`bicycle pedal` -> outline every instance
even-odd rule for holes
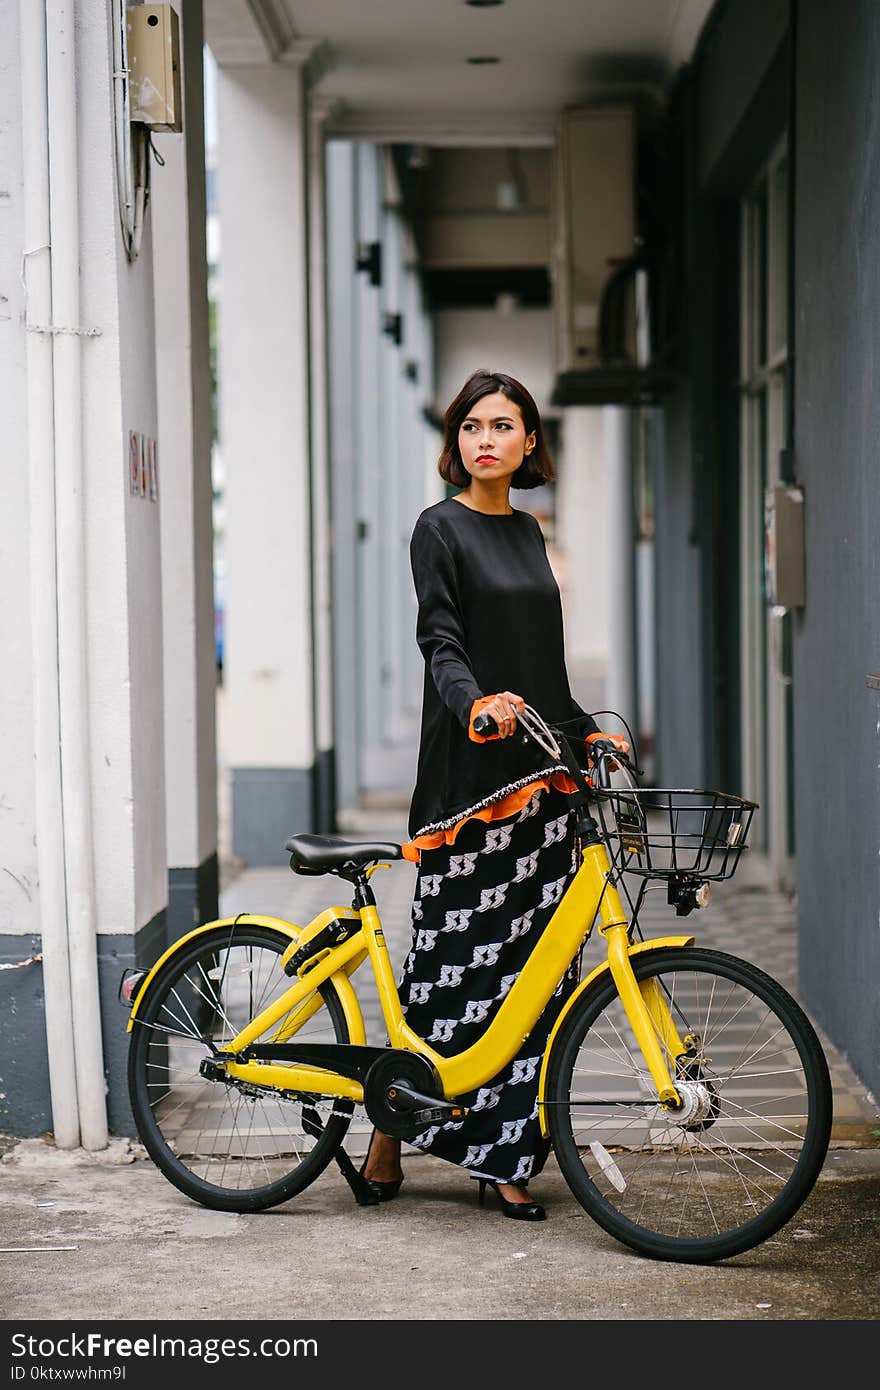
[[[426,1108],[412,1112],[411,1118],[414,1125],[426,1128],[434,1124],[442,1124],[463,1119],[467,1113],[465,1107],[455,1106],[438,1106]]]
[[[464,1118],[466,1112],[465,1108],[453,1102],[442,1101],[419,1092],[399,1083],[388,1087],[386,1094],[389,1104],[397,1111],[409,1112],[409,1117],[412,1124],[422,1127]]]

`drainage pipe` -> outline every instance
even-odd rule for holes
[[[87,590],[84,505],[85,475],[82,430],[81,329],[80,324],[77,99],[73,0],[46,0],[46,19],[53,361],[59,684],[62,798],[69,954],[76,1079],[81,1143],[88,1151],[106,1147],[108,1137],[98,977],[92,817],[87,656]]]
[[[36,843],[38,862],[43,984],[53,1132],[56,1145],[65,1150],[80,1144],[68,951],[61,786],[56,595],[53,398],[53,345],[51,331],[51,255],[49,241],[49,182],[47,109],[46,20],[44,7],[29,0],[20,0],[23,174],[23,317],[25,333],[31,623],[32,637],[32,693],[34,714]]]

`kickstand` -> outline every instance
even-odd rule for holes
[[[358,1206],[370,1206],[379,1204],[379,1199],[370,1188],[366,1180],[356,1168],[341,1143],[336,1150],[334,1158],[342,1174],[352,1191]],[[324,1131],[317,1111],[312,1107],[303,1106],[303,1128],[315,1138],[319,1138]]]

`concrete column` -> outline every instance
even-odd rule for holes
[[[313,829],[315,770],[313,663],[311,607],[310,464],[307,291],[306,136],[303,75],[299,66],[256,64],[218,68],[218,206],[222,245],[218,315],[220,438],[225,474],[227,603],[224,666],[224,754],[231,773],[232,851],[250,865],[284,864],[284,841],[292,832]]]
[[[23,85],[34,68],[46,80],[45,21],[36,35],[22,34],[23,69],[20,75],[13,60],[19,41],[19,0],[0,0],[0,23],[10,58],[0,85],[0,184],[4,189],[4,232],[0,239],[0,275],[5,300],[0,306],[0,407],[3,413],[3,467],[0,471],[0,580],[4,677],[0,685],[0,813],[4,871],[0,876],[0,963],[10,967],[0,973],[0,1133],[37,1134],[53,1126],[46,1030],[54,1025],[58,1050],[67,1047],[69,1056],[63,1079],[73,1102],[61,1142],[72,1147],[79,1139],[67,946],[58,719],[58,672],[48,664],[57,653],[51,336],[26,330],[51,319],[45,84],[23,119]],[[23,170],[23,161],[44,184],[43,207],[33,210]],[[53,1021],[43,1014],[47,995],[55,1004]],[[44,915],[50,926],[44,943],[42,932]],[[45,952],[44,964],[33,958]]]
[[[635,539],[631,444],[631,418],[628,409],[614,406],[602,407],[604,443],[606,492],[608,500],[607,523],[608,548],[607,563],[608,586],[607,597],[609,662],[606,695],[607,707],[619,712],[634,730],[638,727],[635,680]]]
[[[361,796],[407,798],[414,784],[423,665],[415,643],[415,608],[409,560],[409,537],[417,514],[444,493],[434,468],[440,443],[422,413],[433,397],[432,335],[415,270],[415,249],[401,215],[385,157],[375,146],[334,140],[328,146],[327,284],[331,371],[329,383],[333,559],[334,687],[336,702],[337,784],[342,814],[356,810]],[[401,313],[403,339],[398,346],[383,328],[382,314]],[[371,244],[381,248],[374,264],[380,283],[368,267],[355,268]]]
[[[327,145],[327,302],[329,353],[332,366],[328,381],[329,408],[332,427],[329,431],[332,553],[333,647],[336,766],[336,789],[339,807],[354,808],[357,804],[361,775],[361,729],[362,681],[353,677],[360,650],[358,586],[360,541],[358,530],[359,515],[356,476],[358,451],[355,444],[356,408],[354,385],[354,318],[356,294],[355,149],[350,142],[336,140]]]
[[[381,538],[383,611],[380,632],[382,647],[382,743],[389,754],[401,736],[402,670],[400,655],[400,637],[405,596],[400,565],[401,542],[406,522],[401,478],[406,466],[406,447],[403,392],[404,341],[413,328],[405,316],[404,279],[399,195],[388,151],[383,151],[378,170],[381,183],[383,266],[382,303],[383,321],[381,343],[382,367],[382,402],[380,427],[382,530]]]
[[[415,780],[418,733],[413,687],[415,628],[408,543],[416,515],[426,503],[423,492],[421,422],[416,436],[413,402],[414,385],[407,377],[408,363],[415,369],[415,378],[427,376],[427,364],[420,372],[420,356],[424,354],[423,309],[410,284],[415,254],[401,211],[396,177],[388,151],[360,145],[358,153],[359,239],[381,245],[381,281],[377,302],[376,289],[365,280],[359,294],[360,311],[354,352],[361,410],[358,443],[362,503],[366,521],[362,556],[368,599],[361,604],[366,682],[363,776],[362,789],[376,800],[407,802]]]
[[[383,605],[388,591],[382,585],[383,567],[382,547],[385,530],[385,516],[382,498],[387,472],[383,446],[388,423],[383,419],[385,352],[382,345],[381,315],[383,302],[382,285],[374,285],[367,271],[360,271],[355,286],[353,362],[356,406],[355,429],[358,523],[358,585],[359,607],[357,677],[362,689],[361,722],[362,735],[361,788],[382,783],[386,761],[382,739],[387,671],[383,657]],[[355,173],[356,238],[359,245],[380,245],[380,273],[384,281],[387,249],[383,243],[380,212],[381,188],[378,153],[373,145],[357,143]]]
[[[415,641],[417,611],[409,558],[409,541],[417,515],[436,499],[436,484],[443,484],[436,472],[436,459],[440,452],[438,436],[424,417],[423,410],[433,399],[432,359],[430,349],[430,327],[423,307],[421,286],[417,270],[417,252],[409,228],[404,228],[404,321],[406,328],[403,369],[404,373],[403,411],[404,463],[401,475],[402,520],[398,558],[402,598],[399,640],[402,702],[401,715],[402,736],[413,748],[413,786],[417,750],[424,663]],[[422,464],[429,447],[433,453],[434,476],[427,493]]]
[[[336,830],[336,791],[333,698],[333,653],[332,546],[330,500],[330,455],[328,405],[328,342],[326,176],[324,125],[331,107],[315,98],[310,104],[308,113],[307,188],[309,228],[309,287],[311,458],[312,587],[314,634],[315,638],[314,681],[316,766],[315,773],[315,829],[323,834]]]
[[[122,968],[151,961],[164,944],[167,899],[162,674],[163,669],[159,514],[161,494],[150,486],[149,470],[136,488],[130,467],[129,435],[155,440],[157,434],[150,216],[147,217],[140,255],[129,262],[122,236],[114,159],[112,47],[107,7],[86,6],[79,9],[71,50],[68,11],[52,10],[55,59],[76,60],[71,89],[74,124],[57,131],[58,108],[50,112],[50,203],[59,219],[73,182],[78,214],[62,237],[60,224],[51,249],[24,244],[22,216],[21,101],[26,98],[16,83],[3,84],[8,237],[0,238],[10,288],[0,367],[3,380],[4,441],[9,459],[31,457],[29,335],[46,335],[52,343],[52,387],[44,388],[43,412],[56,415],[53,439],[42,428],[31,477],[48,480],[55,501],[46,545],[55,545],[57,648],[51,653],[30,640],[40,604],[31,605],[27,580],[37,557],[28,552],[37,493],[27,494],[24,467],[5,471],[0,522],[9,635],[4,639],[2,774],[4,874],[0,876],[0,953],[7,961],[34,960],[43,947],[43,932],[58,937],[57,873],[41,877],[40,866],[62,866],[81,1143],[100,1148],[108,1133],[132,1133],[125,1077],[127,1038],[121,1025],[116,991]],[[55,1030],[41,985],[39,962],[2,974],[0,1053],[9,1060],[0,1076],[0,1125],[7,1133],[39,1134],[52,1124],[45,1035]],[[63,820],[34,812],[57,795],[58,764],[35,755],[34,712],[24,674],[31,674],[30,651],[39,669],[33,672],[45,711],[50,682],[59,715]],[[28,303],[33,255],[51,256],[53,284],[73,262],[64,297],[53,293],[50,323]],[[17,52],[17,6],[0,2],[0,26]],[[96,981],[97,1009],[80,981]],[[62,101],[61,83],[50,84],[54,102]],[[51,157],[52,122],[61,139]]]
[[[609,540],[604,427],[602,408],[569,407],[563,413],[561,466],[558,471],[556,514],[557,544],[562,563],[562,595],[565,620],[566,654],[573,695],[586,710],[605,707],[609,660],[609,617],[608,572]]]
[[[165,165],[155,173],[152,201],[154,274],[156,285],[156,344],[160,459],[162,463],[161,523],[167,843],[169,887],[168,938],[174,941],[201,922],[213,919],[218,913],[217,788],[215,719],[216,663],[213,636],[212,422],[207,288],[202,3],[196,0],[182,7],[181,30],[184,124],[182,134],[166,134],[161,145]]]

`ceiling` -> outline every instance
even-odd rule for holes
[[[689,59],[714,0],[539,0],[509,0],[479,7],[455,0],[204,0],[206,40],[219,64],[304,63],[313,97],[328,110],[328,133],[370,139],[459,145],[463,143],[552,144],[556,115],[563,106],[640,94],[660,101],[679,67]],[[499,59],[493,64],[469,64],[473,57]]]

